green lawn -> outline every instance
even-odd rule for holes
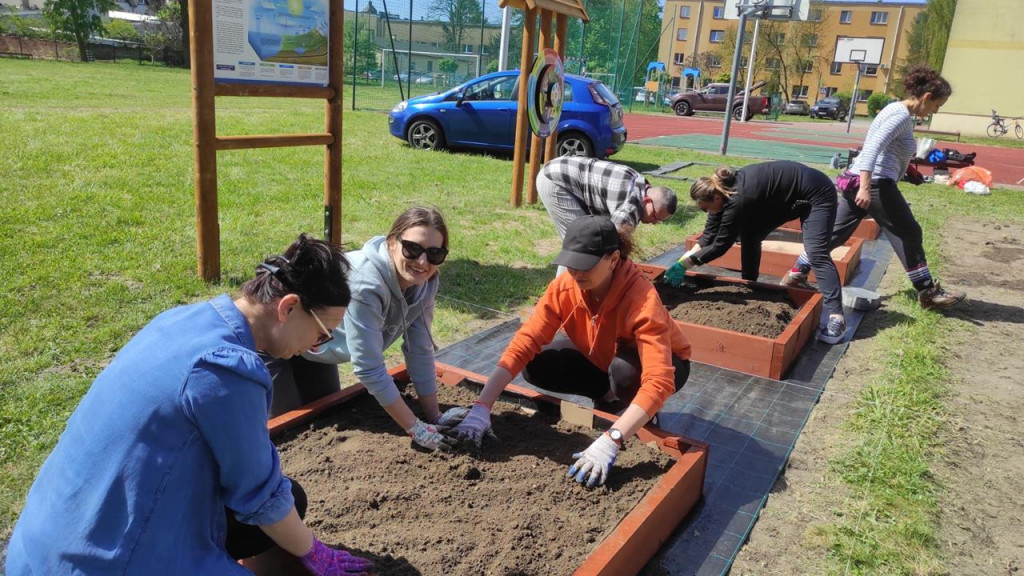
[[[187,71],[130,64],[92,64],[0,60],[0,128],[0,197],[5,208],[0,223],[0,311],[5,325],[0,337],[0,537],[9,533],[36,471],[63,430],[63,424],[97,373],[138,329],[163,309],[236,289],[265,255],[281,251],[299,232],[322,229],[323,150],[318,147],[221,152],[218,169],[223,282],[207,285],[196,277],[190,77]],[[511,159],[468,153],[432,153],[413,150],[388,134],[384,113],[345,110],[342,233],[349,248],[385,231],[395,215],[412,203],[437,205],[450,221],[452,254],[443,269],[442,297],[435,324],[441,346],[469,336],[484,321],[532,304],[554,273],[550,263],[559,242],[541,205],[512,208],[509,203]],[[916,309],[903,294],[908,322],[881,332],[878,346],[888,368],[902,370],[899,385],[912,387],[911,399],[940,412],[946,377],[939,353],[927,354],[937,332],[959,329],[952,320]],[[896,495],[879,495],[878,511],[914,505],[913,527],[900,526],[899,535],[928,534],[934,527],[936,486],[925,472],[938,453],[942,430],[902,425],[902,413],[888,416],[884,428],[856,414],[849,429],[868,443],[885,430],[900,430],[899,443],[921,448],[907,458],[907,469],[893,470]],[[300,100],[220,98],[217,122],[219,135],[323,131],[323,103]],[[940,186],[924,186],[906,191],[925,228],[932,268],[942,272],[936,247],[943,222],[951,215],[1022,218],[1024,203],[1020,194],[997,191],[983,198]],[[642,226],[636,237],[644,256],[654,256],[703,226],[703,216],[685,201],[667,226]],[[643,171],[678,160],[745,164],[747,159],[696,154],[683,150],[630,145],[613,158]],[[849,550],[859,551],[892,536],[882,515],[852,537],[840,519],[828,543],[841,567]],[[881,555],[886,572],[902,573],[940,557],[941,544],[922,537],[918,546],[895,541],[901,554]],[[859,457],[853,454],[834,464],[856,486]],[[685,183],[654,180],[678,188],[685,200]],[[918,483],[901,482],[902,474],[912,474]],[[873,395],[902,393],[878,388]],[[901,359],[913,352],[914,364]]]

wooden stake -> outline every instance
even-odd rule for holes
[[[545,140],[535,134],[531,135],[531,148],[527,186],[527,203],[532,205],[537,203],[536,178],[540,170],[541,158],[545,150]],[[542,55],[544,50],[552,47],[552,36],[551,32],[552,12],[541,8],[538,47],[537,54]]]
[[[532,57],[535,38],[537,9],[526,8],[524,12],[524,31],[521,55],[518,102],[512,184],[510,202],[512,206],[517,207],[522,204],[522,189],[526,157],[527,141],[530,129],[527,113],[528,99],[529,69]]]
[[[214,90],[212,0],[191,0],[189,14],[190,34],[192,97],[194,116],[194,176],[198,263],[197,272],[205,281],[219,281],[221,271],[220,265],[216,147],[216,132]]]
[[[326,101],[326,132],[332,136],[332,142],[328,144],[325,151],[324,204],[324,239],[337,247],[341,245],[342,181],[342,98],[344,51],[344,9],[342,0],[331,0],[329,17],[330,35],[328,70],[328,83],[335,93]]]

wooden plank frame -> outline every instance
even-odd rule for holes
[[[798,310],[788,327],[776,339],[771,339],[698,324],[676,321],[691,344],[691,360],[759,376],[780,380],[804,346],[817,332],[823,304],[821,294],[816,291],[784,287],[776,284],[765,284],[738,279],[687,272],[689,277],[710,279],[723,283],[757,287],[763,289],[788,293]],[[665,271],[666,267],[640,264],[643,275],[653,281]]]
[[[879,235],[880,231],[880,227],[874,219],[870,217],[865,217],[860,222],[851,237],[860,238],[867,240],[875,240]],[[783,224],[780,228],[788,230],[801,231],[802,229],[800,219],[794,219]]]
[[[782,277],[792,268],[799,253],[774,250],[764,245],[759,269],[759,273]],[[846,249],[845,254],[838,258],[833,257],[839,276],[841,285],[845,285],[852,279],[859,264],[864,239],[852,237],[843,245]],[[708,264],[731,270],[740,271],[742,267],[741,262],[741,248],[739,244],[734,244],[724,255]],[[685,244],[688,250],[696,244],[702,234],[698,233],[687,238]],[[808,275],[809,280],[815,281],[813,272]],[[798,242],[792,242],[788,244],[802,245]]]
[[[197,272],[205,281],[219,281],[221,273],[218,207],[217,151],[292,146],[325,146],[324,179],[324,238],[335,245],[341,244],[342,153],[342,94],[344,51],[344,10],[341,0],[329,0],[329,24],[328,83],[327,87],[265,84],[244,84],[216,83],[214,79],[212,0],[189,0],[189,22],[193,116],[194,160],[197,248]],[[325,133],[319,134],[216,136],[216,96],[314,98],[326,100]]]
[[[572,575],[577,576],[615,576],[638,573],[668,539],[702,495],[708,460],[708,444],[674,435],[649,424],[637,432],[637,439],[655,447],[676,461],[630,512],[622,518],[614,529],[591,553]],[[356,384],[270,420],[268,426],[271,437],[308,422],[330,408],[368,393],[361,384]],[[482,385],[486,380],[485,376],[439,362],[435,365],[441,385],[452,387],[467,381]],[[560,405],[563,400],[510,384],[503,395],[512,394],[537,402]],[[402,365],[388,371],[395,380],[409,380],[407,369]],[[594,410],[596,416],[607,423],[615,422],[616,415]]]

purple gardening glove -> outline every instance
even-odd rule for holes
[[[352,555],[346,551],[333,549],[325,545],[314,536],[312,550],[300,558],[301,562],[308,571],[315,576],[367,576],[373,569],[373,564],[370,560]]]

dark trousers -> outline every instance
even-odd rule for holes
[[[313,362],[298,356],[288,359],[278,359],[261,354],[271,376],[273,384],[273,395],[270,416],[274,417],[295,409],[341,389],[337,365]]]
[[[857,206],[854,201],[856,191],[844,195],[839,203],[835,224],[830,242],[831,248],[841,245],[849,239],[859,223],[865,216],[870,214],[883,230],[905,270],[909,271],[927,265],[923,244],[923,237],[921,228],[911,212],[910,208],[894,180],[890,179],[872,180],[870,189],[871,203],[868,209],[864,210]],[[929,277],[924,283],[930,283]],[[919,289],[927,286],[915,286]]]
[[[229,555],[236,560],[251,557],[271,549],[275,544],[259,526],[247,524],[238,521],[233,511],[225,509],[227,520],[226,549]],[[294,479],[290,479],[296,508],[300,518],[304,518],[307,508],[307,497],[302,487]]]
[[[830,314],[843,315],[841,283],[837,269],[831,255],[830,240],[837,216],[837,199],[834,193],[826,198],[814,203],[805,217],[801,218],[802,237],[804,249],[815,275],[819,290],[822,294],[826,311]]]
[[[524,380],[537,387],[552,392],[585,396],[599,401],[611,390],[620,401],[628,404],[636,395],[639,389],[642,367],[636,346],[621,347],[606,372],[594,365],[572,343],[568,338],[563,336],[557,338],[543,349],[523,370]],[[690,360],[682,360],[673,355],[673,365],[675,369],[675,391],[680,390],[688,379],[690,368]]]

